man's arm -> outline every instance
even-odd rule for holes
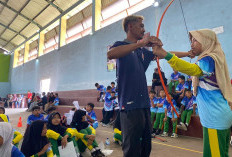
[[[118,46],[110,49],[107,54],[108,59],[117,59],[123,57],[127,55],[131,52],[138,48],[147,46],[151,46],[150,47],[155,45],[160,46],[162,46],[163,45],[161,41],[157,38],[155,38],[152,36],[144,36],[144,38],[140,40],[139,41],[139,42],[126,45]]]
[[[110,49],[107,54],[108,59],[117,59],[123,57],[127,55],[136,49],[142,47],[142,43],[131,43],[133,44],[123,45],[116,47]]]

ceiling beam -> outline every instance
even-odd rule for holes
[[[83,2],[85,1],[83,0],[79,0],[66,10],[64,11],[58,16],[42,28],[41,27],[40,32],[44,30],[49,26],[58,20],[63,16],[70,12],[72,10]],[[25,40],[25,41],[18,45],[18,47],[19,47],[31,39],[37,35],[38,35],[39,32],[34,33],[30,38],[29,38]],[[10,52],[13,53],[13,51]]]
[[[8,42],[8,41],[2,38],[0,38],[0,40],[5,41],[3,42]],[[10,43],[15,46],[17,46],[13,43]],[[3,48],[5,47],[3,46],[2,46]],[[5,46],[6,46],[6,45],[5,44]]]
[[[51,6],[55,8],[61,13],[64,11],[59,7],[53,3],[55,1],[46,0],[45,1],[51,5]]]
[[[1,23],[0,22],[0,26],[1,26],[12,31],[18,35],[22,36],[23,38],[27,39],[27,37],[21,34],[15,30],[11,28],[10,27],[5,25]]]
[[[50,4],[47,5],[35,16],[32,20],[36,19],[40,14],[50,6]],[[7,43],[10,43],[12,39],[13,40],[16,36],[16,35],[12,37],[3,47],[4,47],[9,44]],[[28,23],[25,27],[20,30],[21,33],[30,23]],[[52,0],[53,3],[55,0]]]
[[[42,26],[36,22],[24,15],[20,12],[16,10],[8,5],[7,4],[7,3],[0,1],[0,5],[1,4],[9,9],[14,12],[18,15],[22,16],[24,18],[30,22],[34,24],[40,28],[42,28]],[[22,10],[24,8],[23,6]]]

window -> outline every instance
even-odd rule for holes
[[[40,91],[41,93],[44,92],[46,93],[50,91],[50,78],[46,79],[44,79],[40,81]]]
[[[114,3],[114,4],[108,7],[103,10],[102,9],[102,14],[103,20],[105,20],[123,11],[124,10],[126,10],[129,6],[129,4],[127,0],[120,0]]]
[[[72,27],[68,30],[67,29],[67,33],[68,37],[70,37],[74,35],[75,34],[77,34],[81,32],[82,30],[83,32],[83,28],[82,23],[80,23]]]

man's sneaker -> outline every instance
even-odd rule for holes
[[[174,133],[170,136],[173,138],[177,138],[179,136],[175,133]]]
[[[152,133],[156,133],[157,129],[153,128],[153,129]]]
[[[102,125],[103,127],[107,127],[107,124],[102,123]]]
[[[187,131],[187,127],[184,123],[180,122],[180,125],[177,125],[177,128],[182,130]]]
[[[167,137],[168,135],[168,133],[166,132],[164,132],[160,135],[163,137]]]
[[[161,133],[161,129],[158,129],[155,134],[158,135]]]

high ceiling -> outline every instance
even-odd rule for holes
[[[76,3],[81,0],[0,0],[0,53],[5,51],[12,52],[16,47],[29,38],[50,22],[60,15],[66,10]],[[69,18],[67,25],[67,29],[78,23],[91,16],[92,14],[92,0],[86,0],[73,10],[70,14],[71,18]],[[102,0],[102,10],[118,0]],[[51,36],[57,35],[57,27],[50,31]]]

